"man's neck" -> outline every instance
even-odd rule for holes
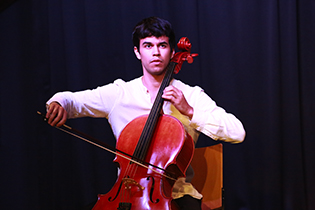
[[[155,99],[159,89],[164,77],[164,73],[163,75],[156,75],[144,74],[142,78],[143,85],[146,87],[149,92],[151,97],[151,98],[152,103]]]

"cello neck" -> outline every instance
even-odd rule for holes
[[[173,74],[176,64],[175,62],[170,62],[168,66],[156,97],[153,105],[142,132],[136,148],[134,152],[133,156],[143,161],[145,157],[148,149],[158,121],[159,117],[161,114],[161,112],[164,100],[162,97],[164,89],[169,85],[173,77]]]

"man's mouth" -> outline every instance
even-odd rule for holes
[[[153,59],[149,62],[152,63],[156,63],[157,64],[162,63],[162,60],[160,59],[155,59],[157,58]]]

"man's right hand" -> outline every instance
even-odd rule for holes
[[[65,123],[67,119],[67,112],[60,104],[56,102],[53,102],[48,105],[48,109],[46,114],[46,118],[49,120],[47,121],[51,126],[55,126],[59,127],[65,124]]]

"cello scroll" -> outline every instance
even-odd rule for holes
[[[199,55],[196,53],[191,54],[191,49],[192,45],[188,38],[186,37],[182,37],[179,41],[177,45],[178,49],[182,51],[181,52],[177,52],[172,59],[171,62],[176,63],[175,70],[174,68],[174,73],[177,74],[180,70],[184,61],[186,61],[190,64],[193,63],[193,57],[195,57]]]

